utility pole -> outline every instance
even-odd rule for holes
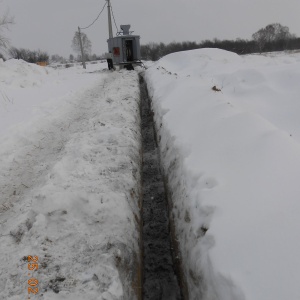
[[[80,27],[78,27],[79,37],[80,46],[81,50],[82,60],[83,68],[86,69],[85,57],[84,55],[82,42],[81,35]]]
[[[107,1],[108,13],[108,24],[109,34],[109,38],[113,38],[112,24],[111,17],[111,9],[110,0],[105,0]]]

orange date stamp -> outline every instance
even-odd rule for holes
[[[34,271],[37,271],[39,267],[38,260],[38,256],[29,256],[27,257],[28,265],[28,276],[31,276],[31,278],[27,280],[28,286],[27,288],[28,292],[28,300],[30,300],[32,295],[36,295],[37,294],[39,290],[38,285],[38,279],[34,278],[33,275]]]

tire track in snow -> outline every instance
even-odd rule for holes
[[[62,106],[54,115],[37,123],[36,128],[31,127],[21,133],[19,142],[1,155],[0,185],[1,190],[0,227],[0,253],[4,255],[0,267],[0,299],[8,299],[17,295],[25,297],[27,291],[23,284],[29,278],[25,272],[26,262],[22,259],[28,255],[39,255],[40,268],[36,275],[39,281],[39,300],[47,294],[47,299],[84,299],[89,300],[99,296],[105,299],[137,299],[140,290],[139,274],[139,205],[140,135],[137,130],[139,123],[139,90],[138,79],[136,73],[118,72],[102,74],[102,81]]]

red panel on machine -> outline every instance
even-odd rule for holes
[[[113,56],[120,56],[120,48],[118,47],[114,47],[113,50]]]

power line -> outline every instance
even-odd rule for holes
[[[116,28],[118,34],[118,27],[116,23],[113,11],[113,8],[111,4],[111,9],[114,22],[114,23],[116,27]]]
[[[101,14],[105,8],[105,7],[107,4],[107,3],[106,1],[102,9],[95,20],[88,26],[83,28],[79,28],[83,30],[90,28],[99,18]]]

